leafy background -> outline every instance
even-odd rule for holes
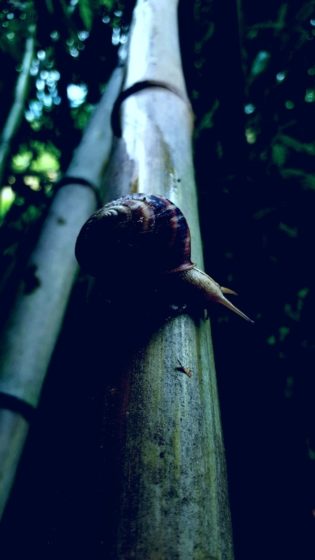
[[[224,285],[230,285],[242,294],[239,305],[257,320],[254,329],[222,310],[213,309],[212,324],[228,470],[236,560],[278,558],[309,560],[315,558],[314,530],[315,506],[314,307],[314,245],[315,149],[314,132],[315,102],[314,63],[315,1],[269,0],[263,3],[199,0],[180,3],[179,16],[184,72],[195,115],[194,154],[207,270]],[[125,43],[134,2],[110,0],[58,0],[32,1],[3,0],[1,5],[0,66],[0,120],[2,128],[13,101],[13,94],[27,39],[34,32],[36,43],[23,119],[15,137],[2,181],[0,245],[1,255],[0,307],[4,318],[10,307],[23,266],[32,248],[60,176],[68,164],[94,106],[116,64],[118,48]],[[85,289],[78,282],[43,394],[38,421],[31,433],[1,531],[3,548],[28,554],[51,553],[69,548],[75,554],[84,546],[103,558],[107,535],[103,524],[110,524],[104,501],[108,496],[101,477],[98,431],[101,405],[95,402],[96,384],[83,374],[88,365],[74,351],[79,342],[89,344],[75,325]]]

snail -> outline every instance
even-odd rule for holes
[[[128,276],[140,274],[146,278],[159,278],[178,291],[189,292],[194,298],[203,302],[203,307],[208,308],[209,303],[214,301],[223,305],[244,319],[252,323],[254,322],[226,298],[224,294],[237,294],[232,290],[221,286],[209,276],[195,266],[191,260],[191,240],[189,227],[186,218],[178,207],[164,196],[139,193],[125,196],[110,202],[93,214],[83,226],[76,241],[75,254],[79,263],[84,270],[93,276],[107,278],[110,269],[117,278],[123,278],[127,285]]]

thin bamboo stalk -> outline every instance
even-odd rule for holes
[[[195,321],[190,315],[184,314],[169,321],[149,336],[135,351],[123,374],[124,386],[122,417],[126,439],[124,444],[118,537],[114,556],[120,559],[220,559],[229,560],[233,558],[232,541],[225,466],[225,457],[221,426],[212,343],[208,321]],[[121,109],[122,138],[111,162],[111,188],[117,195],[135,191],[165,195],[177,204],[187,217],[192,235],[192,259],[202,268],[202,254],[191,146],[192,116],[184,85],[178,40],[177,0],[138,0],[133,17],[125,89],[139,81],[157,80],[169,85],[181,95],[161,88],[146,89],[124,100]],[[193,373],[191,378],[176,369],[179,361]],[[141,315],[141,292],[137,299]]]
[[[25,49],[19,76],[17,80],[14,95],[14,100],[0,137],[0,187],[1,187],[8,156],[9,156],[12,142],[21,122],[25,106],[30,79],[30,70],[32,61],[34,56],[35,44],[35,26],[31,26],[29,30],[29,34],[25,44]]]
[[[113,73],[103,97],[94,114],[67,172],[69,183],[60,188],[53,201],[36,246],[33,252],[15,304],[3,334],[0,355],[0,393],[14,396],[36,409],[48,366],[61,327],[69,296],[78,268],[74,255],[74,247],[77,234],[82,224],[96,208],[96,197],[92,189],[82,185],[79,181],[85,180],[100,188],[103,171],[111,149],[112,139],[110,119],[113,104],[120,90],[123,77],[123,68],[118,68]],[[28,428],[26,420],[12,410],[0,410],[0,515],[7,501]]]

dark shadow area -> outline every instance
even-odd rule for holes
[[[137,294],[131,299],[128,291],[114,304],[105,299],[100,288],[87,289],[88,284],[84,278],[77,282],[64,323],[64,327],[50,366],[38,411],[30,431],[13,490],[0,529],[0,544],[6,558],[17,558],[26,553],[35,558],[61,558],[66,552],[72,557],[82,555],[83,551],[91,558],[112,558],[119,510],[119,498],[124,442],[124,412],[128,397],[128,377],[124,374],[132,356],[173,313],[156,293],[155,300],[150,291]]]

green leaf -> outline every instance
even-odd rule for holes
[[[292,238],[296,238],[298,235],[298,228],[296,227],[292,227],[287,224],[280,222],[279,226],[279,230],[282,231]]]
[[[213,105],[210,111],[206,112],[201,119],[201,120],[198,127],[198,133],[199,133],[204,129],[209,129],[213,127],[214,125],[214,121],[213,121],[215,113],[216,113],[219,107],[219,102],[217,99],[213,104]]]
[[[301,186],[305,189],[315,190],[315,177],[311,173],[307,173],[300,169],[290,168],[283,168],[280,170],[281,176],[285,179],[295,179],[300,182]]]
[[[107,8],[109,9],[107,10],[112,10],[114,6],[115,2],[115,0],[100,0],[99,3]]]
[[[302,299],[305,299],[307,296],[310,290],[306,287],[307,288],[302,288],[302,289],[298,291],[298,297]]]
[[[258,53],[255,58],[252,65],[251,72],[252,76],[257,76],[265,72],[269,64],[271,55],[268,51],[263,50],[259,52]]]
[[[9,210],[12,205],[14,201],[16,196],[14,192],[10,186],[5,186],[0,192],[0,219],[2,220],[3,218]]]
[[[289,304],[285,304],[284,306],[284,310],[287,316],[289,316],[292,320],[297,321],[301,320],[300,319],[300,309],[294,310],[292,306]]]
[[[24,172],[28,169],[32,159],[33,155],[32,151],[24,148],[19,151],[19,153],[12,157],[12,168],[13,172],[18,173]]]
[[[283,144],[289,148],[299,153],[304,153],[312,157],[315,155],[315,143],[305,143],[291,136],[283,134],[279,135],[278,134],[278,138],[281,142]]]
[[[280,342],[283,342],[289,334],[290,330],[288,327],[287,327],[284,326],[279,328],[279,338]]]
[[[272,145],[272,159],[275,165],[279,167],[283,166],[286,160],[287,152],[287,150],[282,144],[276,143]]]
[[[79,11],[82,21],[87,29],[90,30],[92,26],[94,13],[91,4],[90,0],[79,0]]]
[[[276,339],[274,335],[273,335],[267,338],[267,344],[273,346],[276,344]]]
[[[35,172],[42,173],[57,172],[59,169],[59,163],[55,155],[47,151],[40,153],[37,158],[33,160],[30,166],[30,170]]]
[[[310,447],[308,447],[308,453],[310,460],[314,461],[315,459],[315,450]]]
[[[87,29],[90,30],[92,26],[95,15],[100,7],[101,6],[105,7],[108,11],[112,11],[116,4],[116,0],[79,0],[79,11],[82,21]]]
[[[304,188],[308,189],[315,190],[315,179],[314,175],[308,174],[304,174],[303,180],[303,184]]]

